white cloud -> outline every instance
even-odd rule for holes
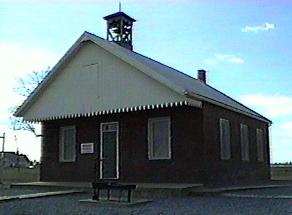
[[[6,109],[14,105],[19,103],[20,97],[16,95],[13,91],[13,89],[16,85],[16,78],[26,76],[24,75],[33,71],[37,71],[47,69],[47,67],[53,65],[57,60],[56,56],[46,50],[41,48],[35,47],[24,46],[19,44],[14,44],[6,42],[0,42],[0,55],[1,63],[0,67],[2,72],[3,77],[5,77],[5,81],[1,83],[0,88],[0,95],[2,100],[5,100],[5,103],[1,105],[0,112],[0,116],[4,109]]]
[[[292,132],[292,121],[290,122],[286,122],[282,124],[281,125],[280,127],[284,130],[286,131],[284,132],[290,133],[292,136],[291,130]]]
[[[285,122],[281,123],[276,121],[276,119],[275,118],[275,123],[272,125],[271,130],[271,147],[272,161],[275,162],[283,162],[292,161],[292,156],[291,158],[292,152],[292,117],[285,118]]]
[[[22,75],[26,73],[31,72],[34,70],[41,70],[45,69],[55,63],[57,59],[55,55],[49,51],[45,49],[37,47],[26,46],[19,44],[15,43],[13,44],[9,42],[0,42],[0,52],[1,66],[1,70],[5,71],[7,77],[14,77]]]
[[[240,101],[244,104],[252,108],[265,116],[273,121],[271,128],[271,132],[270,136],[271,140],[271,158],[272,162],[282,162],[291,161],[292,147],[292,97],[280,95],[271,95],[267,96],[260,94],[253,95],[246,95],[241,97]]]
[[[241,97],[241,102],[247,105],[256,109],[263,114],[268,117],[275,117],[292,115],[292,97],[277,95],[265,96],[261,94],[258,94],[254,95],[246,95]]]
[[[239,57],[233,55],[223,54],[218,54],[217,53],[216,58],[219,60],[234,64],[243,64],[244,62],[244,60]]]
[[[212,65],[222,63],[239,64],[243,64],[244,62],[245,61],[241,58],[237,56],[230,54],[225,54],[219,53],[215,55],[214,58],[210,59],[205,59],[204,62],[205,63],[209,65]]]
[[[0,89],[0,95],[2,102],[0,106],[0,135],[4,132],[7,134],[6,149],[11,151],[15,151],[16,147],[14,139],[14,135],[17,133],[20,152],[28,154],[34,159],[40,156],[39,146],[34,142],[38,142],[30,132],[24,131],[12,131],[9,127],[9,118],[11,114],[9,113],[8,109],[16,105],[18,105],[23,98],[17,95],[13,90],[16,85],[16,78],[25,76],[25,74],[33,71],[37,71],[47,69],[48,66],[52,66],[57,62],[57,58],[54,54],[49,51],[42,48],[36,47],[26,46],[19,44],[7,42],[0,41],[0,56],[1,62],[0,66],[2,75]]]
[[[205,64],[212,65],[216,64],[218,63],[214,60],[210,59],[205,59],[204,62]]]
[[[273,30],[275,28],[275,24],[269,23],[267,22],[261,25],[255,26],[246,26],[240,30],[243,32],[252,32],[257,33],[259,32]]]

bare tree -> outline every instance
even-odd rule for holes
[[[48,74],[49,70],[49,67],[47,70],[39,71],[33,71],[33,72],[28,74],[26,77],[22,78],[18,78],[16,79],[17,85],[14,89],[15,92],[21,96],[28,97],[39,84],[43,81],[44,77]]]
[[[17,94],[26,98],[33,92],[38,85],[42,82],[49,71],[49,67],[47,70],[39,71],[34,71],[26,76],[22,78],[18,78],[16,81],[17,85],[14,89],[14,90]],[[24,121],[21,117],[17,117],[11,116],[10,119],[10,123],[13,130],[25,130],[33,132],[36,137],[41,136],[36,134],[35,128],[31,123],[27,122]],[[10,112],[13,113],[17,110],[18,106],[17,106],[10,108]]]

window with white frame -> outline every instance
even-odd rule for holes
[[[249,139],[248,126],[245,124],[240,124],[240,129],[241,145],[241,160],[245,161],[249,161]]]
[[[73,162],[75,161],[76,153],[76,131],[75,126],[69,126],[67,127],[61,127],[60,130],[59,152],[59,160],[62,162]]]
[[[163,117],[159,118],[152,118],[148,120],[148,157],[150,160],[161,159],[170,159],[171,157],[171,144],[170,123],[170,118],[168,117]]]
[[[221,117],[220,122],[220,156],[222,160],[227,160],[231,158],[231,154],[230,137],[230,125],[229,120],[223,119]]]
[[[262,129],[256,129],[256,134],[257,150],[257,160],[260,161],[264,161],[264,133]]]

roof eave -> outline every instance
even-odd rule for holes
[[[85,31],[64,55],[52,69],[44,79],[28,97],[16,111],[13,115],[17,117],[23,117],[24,113],[33,103],[37,97],[41,92],[50,82],[55,76],[58,72],[68,61],[73,54],[77,51],[83,41],[90,41],[94,43],[107,51],[111,53],[125,62],[136,68],[150,77],[158,81],[177,93],[183,96],[185,90],[181,87],[176,85],[172,82],[166,78],[158,74],[150,68],[141,63],[136,61],[129,56],[121,54],[118,48],[123,48],[115,44],[109,45],[104,44],[104,39],[100,38],[97,36]]]
[[[212,99],[198,94],[192,93],[194,92],[185,91],[185,94],[187,98],[192,98],[203,101],[208,102],[212,104],[214,104],[221,107],[234,111],[238,113],[240,113],[250,117],[264,122],[269,124],[269,127],[272,123],[272,121],[254,111],[250,109],[254,114],[244,111],[234,107],[218,101]]]

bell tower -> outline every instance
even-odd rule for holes
[[[104,18],[107,22],[107,40],[110,41],[114,42],[121,46],[130,50],[133,50],[132,39],[132,34],[133,24],[136,20],[132,18],[123,12],[119,11],[119,12],[106,16]]]

